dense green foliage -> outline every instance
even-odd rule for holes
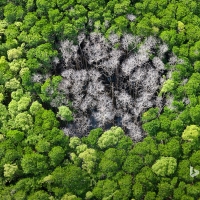
[[[96,1],[82,0],[36,0],[12,1],[1,0],[0,5],[0,127],[0,199],[13,200],[28,199],[32,200],[41,199],[73,199],[126,200],[131,199],[160,200],[165,199],[186,200],[184,199],[195,200],[200,198],[200,176],[190,177],[190,166],[200,170],[200,52],[200,2],[196,0],[140,0],[135,1],[125,0],[100,0]],[[101,32],[107,37],[112,33],[116,33],[120,36],[127,32],[145,37],[152,35],[160,38],[167,43],[171,51],[184,61],[174,67],[164,66],[172,74],[164,83],[158,94],[171,102],[162,109],[152,108],[142,115],[143,128],[148,134],[143,141],[135,143],[128,137],[120,127],[113,127],[105,132],[102,128],[93,129],[87,136],[80,138],[66,136],[60,128],[60,120],[69,122],[73,120],[72,112],[69,107],[63,106],[51,110],[50,100],[61,94],[57,91],[58,85],[63,78],[57,74],[48,78],[49,73],[54,71],[55,57],[62,57],[58,48],[58,42],[66,38],[76,42],[77,35],[82,32],[88,33],[92,31]],[[47,78],[37,82],[32,81],[33,73],[42,73]]]

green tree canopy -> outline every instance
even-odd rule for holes
[[[57,108],[59,109],[57,110],[59,110],[57,114],[57,116],[61,118],[63,120],[69,121],[68,122],[73,120],[73,118],[71,110],[70,111],[69,107],[65,106],[61,106]]]
[[[199,127],[195,125],[189,125],[191,126],[187,126],[182,135],[182,139],[184,140],[191,141],[197,141],[199,139],[200,133]]]
[[[104,132],[100,137],[98,141],[98,146],[102,149],[103,149],[117,145],[117,144],[124,134],[124,131],[119,127],[118,127],[114,126],[116,127],[111,127],[111,129],[107,131]]]
[[[48,154],[49,158],[50,156],[50,161],[53,166],[58,166],[63,160],[65,156],[65,152],[63,148],[59,146],[54,146]]]
[[[160,159],[156,161],[156,162],[152,167],[152,171],[159,176],[167,176],[172,175],[175,171],[177,166],[177,162],[175,158],[171,157],[161,157]]]
[[[4,177],[9,178],[11,178],[11,180],[17,171],[18,169],[18,166],[15,164],[5,164],[4,167]]]
[[[40,154],[33,152],[34,153],[26,154],[24,155],[21,161],[21,165],[24,173],[26,174],[30,174],[37,175],[43,173],[48,167],[47,161],[46,157]]]

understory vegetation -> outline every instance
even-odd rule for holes
[[[165,200],[169,199],[180,200],[195,200],[200,199],[200,176],[190,169],[200,170],[200,2],[196,0],[111,0],[107,1],[103,0],[92,1],[88,0],[12,0],[8,1],[2,0],[0,4],[0,199],[5,200],[77,200],[81,199],[92,200]]]

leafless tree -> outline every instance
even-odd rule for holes
[[[161,58],[159,59],[163,59],[164,55],[168,50],[168,45],[164,43],[164,44],[159,45],[158,56],[159,57]]]
[[[147,50],[149,50],[153,48],[154,46],[155,48],[155,46],[158,42],[158,41],[155,37],[151,36],[150,36],[146,38],[144,42],[144,48],[145,46]]]
[[[142,132],[140,127],[134,123],[130,123],[127,127],[128,131],[129,130],[128,134],[133,140],[137,142],[141,141],[144,135],[141,134],[141,132]]]
[[[122,108],[124,112],[126,112],[130,109],[133,109],[133,99],[131,95],[130,95],[126,92],[125,91],[121,91],[119,95],[116,96],[116,107],[117,109]]]
[[[162,102],[164,101],[162,97],[161,96],[157,96],[156,99],[155,104],[156,102],[156,105],[160,110],[161,111],[163,107],[164,103]]]
[[[119,59],[118,61],[115,57],[111,57],[109,60],[102,62],[101,67],[102,65],[103,70],[110,76],[112,76],[114,74],[115,70],[118,66],[119,64]]]
[[[173,53],[171,53],[170,56],[168,64],[170,64],[172,66],[178,64],[183,64],[184,62],[184,60],[179,58]]]
[[[185,80],[184,78],[182,82],[181,85],[185,85],[188,81],[188,78],[185,78]]]
[[[78,37],[78,43],[79,45],[83,42],[86,37],[85,32],[84,34],[83,32],[79,34]]]
[[[90,126],[91,123],[89,118],[83,115],[79,116],[81,117],[75,117],[74,124],[75,124],[76,130],[78,133],[78,135],[83,136],[87,134],[88,134],[88,130]]]
[[[128,47],[129,48],[132,43],[133,45],[134,40],[134,36],[130,34],[124,34],[121,42],[122,48],[127,51],[128,51]]]
[[[156,95],[164,80],[162,76],[165,70],[165,64],[163,60],[168,52],[168,46],[163,42],[152,36],[143,39],[142,37],[132,35],[127,33],[120,37],[116,34],[112,34],[106,39],[102,34],[94,32],[87,35],[83,32],[77,37],[78,45],[74,45],[71,41],[66,40],[61,42],[60,48],[65,65],[61,74],[63,78],[59,86],[59,91],[62,91],[72,102],[73,107],[77,110],[74,118],[74,122],[68,125],[64,130],[68,135],[84,135],[92,128],[99,126],[106,128],[109,124],[113,124],[117,120],[135,141],[140,141],[145,134],[141,128],[141,122],[137,120],[140,118],[142,113],[152,106],[158,106],[161,110],[164,102],[162,97],[157,97]],[[168,63],[172,66],[182,61],[173,55],[171,57]],[[67,104],[61,98],[59,104],[57,99],[51,102],[52,106]],[[131,21],[135,21],[135,16],[130,14],[126,17]],[[118,49],[114,46],[118,43]],[[166,76],[171,76],[169,72]],[[168,99],[167,105],[170,104]]]
[[[66,94],[70,94],[70,87],[72,86],[72,82],[71,81],[67,79],[63,79],[59,84],[58,88],[59,90],[64,92]]]
[[[73,69],[69,69],[62,71],[61,76],[67,79],[70,79],[70,81],[72,76],[75,72],[75,70]]]
[[[65,95],[58,95],[53,99],[52,100],[50,103],[51,106],[54,107],[58,108],[59,107],[63,105],[68,105],[68,101]]]
[[[130,56],[122,63],[122,67],[121,67],[124,74],[126,76],[130,75],[131,73],[138,65],[136,58],[136,55],[132,55]]]
[[[184,104],[188,105],[190,102],[190,100],[186,97],[184,97],[182,101]]]
[[[127,16],[126,16],[128,20],[132,21],[130,22],[135,21],[136,17],[135,15],[131,14],[127,14]]]
[[[158,57],[154,57],[152,61],[154,66],[159,70],[164,70],[165,69],[164,64],[160,58]]]
[[[37,83],[41,83],[42,82],[44,78],[41,74],[37,73],[34,73],[32,76],[32,81]]]
[[[97,66],[97,64],[100,60],[107,58],[108,54],[108,46],[109,46],[106,42],[105,38],[99,33],[91,33],[90,36],[90,40],[88,40],[85,42],[85,46],[83,50],[83,51],[87,57],[89,65],[90,64],[96,64],[95,66]]]
[[[108,38],[112,45],[113,45],[119,42],[119,38],[120,39],[118,35],[116,34],[110,34],[109,38]]]
[[[57,66],[60,62],[60,61],[58,57],[54,57],[53,60],[53,64]]]
[[[172,104],[174,100],[173,96],[169,95],[168,95],[166,99],[166,101],[165,105],[172,110],[176,109],[175,108]]]
[[[132,123],[133,118],[131,114],[127,113],[125,113],[122,117],[122,126],[125,128],[129,127],[130,123]]]
[[[104,93],[105,89],[104,91],[104,86],[101,82],[95,81],[97,82],[92,81],[94,82],[89,82],[87,90],[87,93],[96,98],[101,94]]]
[[[84,96],[84,94],[75,94],[73,97],[73,103],[72,101],[73,106],[75,109],[79,109]]]
[[[80,106],[80,109],[84,112],[88,111],[87,110],[87,109],[91,109],[97,106],[97,102],[98,104],[97,100],[94,100],[94,97],[89,95],[88,93],[83,100]]]
[[[88,71],[88,75],[90,79],[91,80],[95,82],[102,76],[100,72],[95,69],[92,69]]]
[[[66,69],[67,67],[74,66],[73,62],[72,61],[77,59],[78,55],[77,50],[78,52],[78,46],[73,44],[74,43],[68,40],[64,40],[66,41],[62,41],[60,47],[60,49],[62,53],[62,54],[65,64]]]
[[[81,94],[83,89],[83,82],[79,81],[75,81],[75,84],[72,85],[71,90],[70,90],[72,94],[77,95],[77,94]]]

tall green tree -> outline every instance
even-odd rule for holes
[[[98,140],[98,145],[101,149],[105,149],[106,148],[115,146],[120,140],[124,134],[124,131],[119,127],[112,127],[110,130],[106,131],[102,134]]]
[[[23,171],[25,174],[36,175],[44,173],[47,168],[48,168],[47,159],[46,157],[41,154],[33,152],[34,153],[29,154],[25,154],[22,159],[21,162],[21,164]]]
[[[167,176],[171,175],[175,172],[177,165],[177,160],[175,158],[171,157],[161,157],[160,159],[156,161],[156,162],[152,167],[153,172],[157,174],[159,176]]]

